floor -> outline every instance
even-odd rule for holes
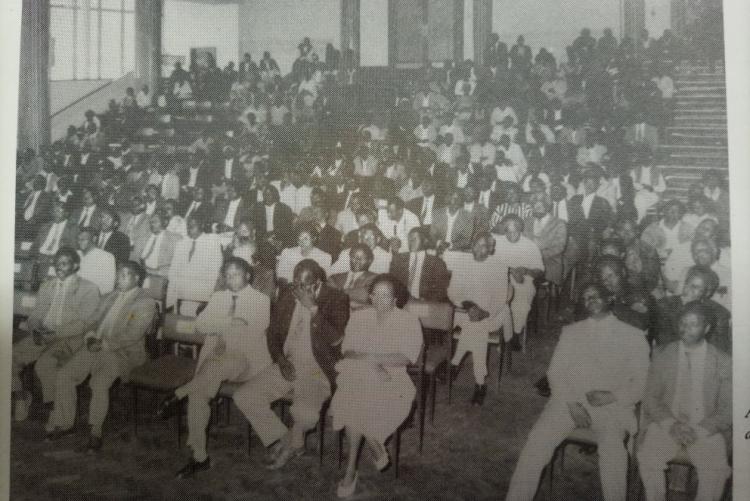
[[[245,420],[233,407],[229,426],[213,426],[209,433],[209,450],[213,465],[211,470],[189,480],[175,480],[174,475],[188,459],[188,448],[177,448],[174,421],[153,421],[146,415],[153,404],[145,397],[139,405],[142,413],[137,438],[128,415],[129,392],[121,392],[115,400],[105,428],[105,446],[96,457],[76,452],[76,447],[85,440],[85,428],[75,435],[52,444],[43,442],[43,424],[39,418],[13,424],[11,459],[11,498],[16,500],[65,499],[194,499],[198,500],[269,499],[335,499],[335,485],[344,472],[337,465],[336,439],[329,427],[326,434],[327,445],[323,466],[319,466],[316,450],[317,434],[309,435],[307,454],[291,462],[282,471],[270,472],[262,467],[263,451],[256,437],[252,453],[248,456]],[[360,461],[360,480],[354,500],[478,500],[503,498],[518,456],[528,433],[546,400],[535,392],[533,384],[545,371],[557,339],[557,332],[549,329],[529,338],[527,354],[514,353],[512,369],[503,376],[501,386],[497,387],[497,353],[492,349],[490,360],[489,392],[484,407],[472,407],[469,403],[473,382],[470,359],[465,361],[457,377],[452,405],[447,403],[447,386],[439,385],[435,424],[426,426],[424,452],[419,455],[417,428],[403,431],[400,478],[395,480],[392,468],[383,473],[376,471],[366,453]],[[550,489],[547,476],[536,499],[596,500],[601,498],[595,454],[587,455],[570,446],[566,453],[564,473],[556,467],[553,493]]]

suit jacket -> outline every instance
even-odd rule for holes
[[[679,340],[678,327],[679,316],[683,305],[682,298],[678,295],[665,297],[657,303],[656,328],[655,339],[658,346],[662,347]],[[704,302],[713,312],[716,322],[714,327],[707,336],[707,340],[722,351],[731,354],[732,349],[731,328],[731,314],[726,308],[712,300],[708,299]]]
[[[161,244],[159,250],[159,254],[157,258],[157,268],[146,268],[149,273],[164,277],[168,277],[169,271],[174,254],[175,249],[178,241],[182,239],[181,235],[168,231],[164,230]],[[142,261],[145,267],[145,262]]]
[[[467,250],[471,248],[474,231],[474,222],[471,214],[462,208],[459,210],[453,225],[451,240],[452,250]],[[430,230],[431,238],[434,243],[445,240],[447,236],[448,208],[441,208],[433,212],[432,224]]]
[[[209,223],[211,218],[214,214],[214,210],[213,205],[209,202],[203,201],[199,207],[194,210],[191,214],[197,216],[207,223]],[[194,200],[188,200],[185,204],[180,214],[182,218],[186,218],[188,212]]]
[[[195,186],[200,186],[208,189],[215,178],[215,175],[208,163],[206,163],[198,169]],[[186,186],[190,179],[190,175],[189,168],[185,168],[179,173],[180,183],[181,186]]]
[[[59,248],[66,246],[76,249],[78,248],[77,240],[78,232],[78,227],[73,220],[68,219],[59,242]],[[39,230],[32,246],[30,254],[33,256],[38,256],[53,226],[53,222],[47,222]]]
[[[99,303],[99,291],[97,286],[88,280],[75,276],[71,285],[68,289],[64,301],[61,326],[55,332],[57,339],[79,336],[83,335],[90,323]],[[43,283],[38,293],[36,304],[27,321],[29,330],[34,330],[41,326],[50,309],[54,298],[55,288],[57,278],[51,278]]]
[[[110,335],[104,333],[108,350],[114,352],[127,363],[128,367],[133,368],[144,363],[147,358],[145,347],[144,338],[152,324],[156,310],[154,301],[145,290],[139,288],[135,294],[126,301],[116,318]],[[115,290],[102,298],[86,330],[95,331],[99,327],[112,307],[119,293]]]
[[[286,247],[292,245],[293,237],[293,224],[295,216],[290,207],[278,201],[275,207],[273,217],[274,230]],[[256,230],[256,239],[262,239],[266,237],[268,232],[266,228],[266,213],[265,204],[256,204],[253,218]]]
[[[489,212],[487,208],[475,201],[473,209],[469,214],[471,215],[473,228],[472,235],[472,239],[477,233],[490,231],[490,220],[491,212]]]
[[[594,197],[589,214],[587,219],[582,206],[583,195],[574,195],[567,203],[568,215],[568,221],[571,237],[575,238],[579,244],[586,244],[592,236],[595,242],[601,238],[602,233],[610,223],[613,217],[613,212],[611,207],[606,200],[598,195]]]
[[[369,289],[377,274],[369,271],[364,271],[359,277],[355,279],[352,285],[349,289],[344,289],[348,276],[348,272],[334,274],[329,277],[328,285],[335,289],[345,292],[349,297],[351,301],[363,305],[368,303]]]
[[[704,410],[705,416],[699,425],[711,434],[720,433],[727,439],[731,439],[732,417],[732,370],[731,357],[709,343],[707,347],[703,385]],[[643,403],[644,429],[652,422],[659,422],[673,417],[671,408],[675,397],[679,364],[679,342],[672,342],[662,350],[654,352],[647,382]]]
[[[116,230],[112,232],[103,249],[104,250],[113,254],[117,263],[121,263],[129,260],[130,254],[130,241],[127,235],[119,231]]]
[[[415,198],[414,198],[405,204],[407,209],[408,209],[417,216],[424,225],[422,214],[422,205],[424,200],[424,196],[420,196]],[[432,211],[433,219],[435,213],[441,209],[443,205],[437,194],[435,194],[433,200]]]
[[[236,228],[241,220],[246,219],[250,219],[252,214],[252,206],[243,196],[240,200],[231,227]],[[225,202],[222,207],[216,209],[214,222],[220,224],[224,223],[228,210],[228,202]]]
[[[442,259],[425,253],[422,268],[419,287],[420,299],[431,301],[443,302],[448,300],[447,290],[449,281],[449,274],[446,266]],[[408,287],[410,255],[408,252],[393,255],[389,271],[403,284]]]
[[[132,231],[132,235],[128,235],[131,246],[130,260],[139,261],[143,250],[148,239],[151,234],[149,219],[148,215],[144,213],[140,214],[140,218],[134,226]],[[125,230],[127,236],[127,229],[131,221],[134,217],[133,213],[128,212],[122,220],[120,227]]]
[[[345,333],[345,328],[350,316],[349,298],[346,294],[327,285],[322,285],[317,301],[318,311],[311,321],[310,331],[313,354],[319,366],[328,378],[333,392],[335,388],[336,372],[334,368],[336,362],[342,358],[340,343]],[[278,301],[272,306],[271,319],[268,335],[268,346],[271,358],[275,362],[282,356],[284,346],[289,330],[294,311],[297,306],[295,297],[290,288],[285,288],[282,292]]]
[[[221,158],[216,161],[214,169],[215,175],[212,176],[211,183],[215,185],[219,185],[223,182],[228,181],[233,182],[238,184],[238,189],[242,190],[246,189],[248,180],[243,167],[238,158],[236,157],[232,159],[231,178],[225,178],[225,159]]]
[[[25,221],[25,211],[24,206],[30,194],[28,194],[19,201],[17,216],[17,224],[24,234],[29,236],[33,236],[39,225],[50,221],[52,214],[52,207],[53,197],[51,193],[43,191],[39,195],[30,219]]]
[[[103,210],[97,205],[94,210],[92,215],[89,220],[89,226],[96,228],[100,227],[99,226]],[[73,212],[70,219],[74,224],[79,225],[79,221],[83,212],[83,206]]]
[[[534,230],[535,218],[531,217],[525,221],[524,228],[525,236],[536,243],[541,252],[545,268],[545,279],[558,284],[562,283],[564,268],[564,252],[567,242],[567,224],[561,219],[550,217],[543,229],[539,237],[535,237]]]

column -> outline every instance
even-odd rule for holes
[[[41,146],[50,144],[49,64],[50,0],[23,0],[22,9],[22,19],[18,129],[18,136],[17,140],[19,149],[32,148],[36,150]]]
[[[492,10],[493,0],[471,0],[473,3],[473,25],[474,35],[473,42],[474,61],[479,64],[483,65],[485,48],[487,45],[489,37],[492,31]]]
[[[359,65],[360,47],[360,0],[341,0],[341,44],[340,51],[343,58],[349,50],[353,57],[354,68]]]
[[[623,25],[624,29],[623,36],[631,38],[633,40],[638,40],[642,31],[646,26],[645,17],[645,0],[624,0],[624,18]],[[659,37],[661,35],[652,33],[651,36]]]
[[[160,93],[161,65],[161,38],[162,16],[162,0],[136,0],[135,11],[135,60],[136,76],[144,84],[148,85],[153,93]]]

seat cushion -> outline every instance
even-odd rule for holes
[[[132,370],[129,376],[130,383],[141,386],[160,391],[171,391],[189,382],[193,377],[197,361],[193,359],[185,357],[180,357],[173,355],[166,355],[155,360],[151,360],[140,366]]]

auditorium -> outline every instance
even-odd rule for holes
[[[22,0],[15,207],[10,489],[12,499],[293,499],[715,501],[732,499],[732,288],[724,13],[718,0]]]

